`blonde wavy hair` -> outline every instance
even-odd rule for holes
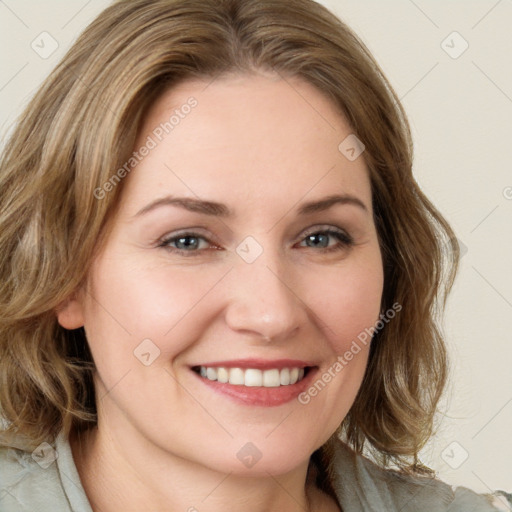
[[[190,78],[211,78],[233,71],[267,70],[304,79],[330,98],[366,146],[363,156],[370,172],[374,215],[382,251],[385,277],[382,312],[399,302],[402,311],[373,336],[366,374],[354,404],[335,435],[312,456],[328,476],[333,440],[339,433],[358,454],[369,448],[383,465],[396,464],[404,471],[418,474],[430,471],[419,462],[418,453],[434,431],[436,410],[447,378],[447,354],[438,320],[457,271],[460,248],[449,225],[420,189],[412,174],[413,143],[405,112],[393,88],[362,41],[332,13],[312,0],[134,0],[114,2],[88,26],[29,103],[4,149],[0,164],[0,412],[5,420],[0,442],[6,446],[21,436],[32,446],[54,439],[58,432],[81,431],[96,423],[93,377],[94,367],[83,328],[69,331],[58,325],[55,310],[82,285],[93,257],[107,235],[123,188],[123,181],[100,201],[94,193],[130,158],[141,121],[151,104],[164,91]]]

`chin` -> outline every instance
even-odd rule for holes
[[[271,441],[263,435],[258,439],[253,436],[253,441],[245,440],[238,438],[232,440],[221,449],[217,446],[213,453],[205,447],[203,452],[204,456],[199,462],[203,465],[220,472],[249,477],[268,477],[269,474],[278,475],[289,473],[301,465],[307,466],[310,457],[316,448],[312,446],[308,451],[307,447],[310,443],[311,439],[306,442],[288,437],[288,442],[284,442],[283,436],[277,436]]]

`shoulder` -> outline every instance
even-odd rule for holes
[[[64,512],[68,511],[67,500],[63,490],[58,470],[55,461],[57,453],[51,445],[42,443],[36,450],[31,451],[18,447],[0,446],[0,511],[5,512],[23,512],[27,511],[49,512],[57,509]]]
[[[335,491],[344,510],[351,512],[361,512],[371,510],[385,510],[389,512],[458,512],[483,512],[512,511],[512,496],[500,491],[492,495],[482,495],[463,487],[453,487],[435,478],[410,476],[391,470],[384,470],[365,457],[357,454],[340,441],[336,446],[333,464],[331,470],[333,476]]]

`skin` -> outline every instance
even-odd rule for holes
[[[96,366],[95,384],[99,423],[80,442],[73,436],[70,442],[82,482],[95,511],[141,510],[281,512],[303,510],[339,510],[337,504],[305,479],[310,455],[333,434],[351,407],[364,375],[370,346],[366,346],[305,406],[297,400],[275,407],[246,406],[211,390],[191,371],[190,366],[208,362],[244,358],[274,359],[289,358],[313,361],[321,377],[348,348],[358,334],[378,320],[383,284],[382,260],[372,213],[369,175],[363,157],[349,162],[337,148],[352,131],[341,114],[319,90],[299,79],[261,73],[254,75],[226,75],[212,82],[188,81],[164,93],[146,114],[135,148],[140,148],[155,128],[194,95],[199,105],[127,175],[112,232],[92,265],[85,287],[77,292],[58,313],[59,324],[68,329],[84,326]],[[150,202],[170,194],[224,202],[236,215],[222,219],[166,205],[139,216],[134,215]],[[365,205],[339,204],[325,211],[301,217],[295,212],[301,204],[335,193],[351,194]],[[155,241],[190,229],[200,235],[195,257],[173,253]],[[308,234],[325,232],[325,228],[338,228],[353,237],[355,244],[327,254],[324,248],[340,245],[333,235],[308,243]],[[264,252],[250,265],[235,250],[248,235],[254,238]],[[148,337],[161,351],[150,366],[143,365],[133,352]],[[249,441],[258,448],[262,458],[250,468],[241,463],[236,453]],[[169,247],[184,249],[176,239]]]

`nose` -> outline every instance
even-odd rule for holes
[[[237,261],[227,284],[229,291],[229,295],[226,314],[226,322],[233,331],[253,337],[257,337],[269,341],[277,342],[291,338],[307,320],[308,316],[305,298],[300,296],[301,291],[298,282],[289,266],[287,270],[279,257],[270,255],[270,251],[265,251],[252,263],[248,263],[242,260]]]

